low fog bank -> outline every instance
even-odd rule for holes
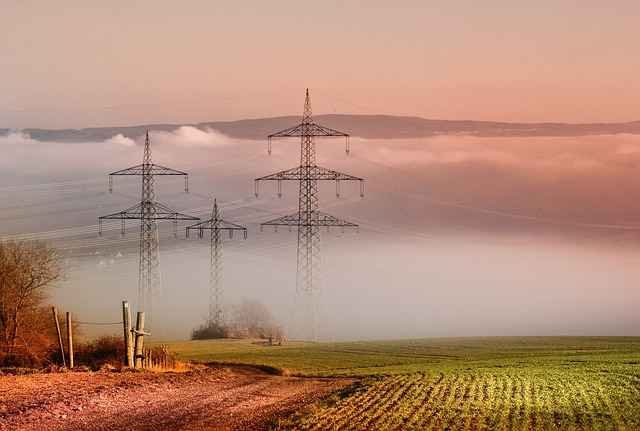
[[[614,255],[593,250],[586,252],[573,247],[530,244],[511,246],[433,242],[426,240],[416,240],[400,243],[392,243],[385,247],[386,258],[381,256],[382,249],[369,248],[360,256],[361,260],[352,264],[341,262],[326,273],[337,338],[344,340],[499,335],[639,335],[639,319],[635,310],[640,298],[637,286],[637,253],[625,253]],[[376,268],[375,273],[367,273],[360,262]],[[389,256],[404,256],[395,260]]]
[[[637,311],[640,295],[637,287],[638,253],[585,251],[571,246],[524,244],[515,247],[409,239],[399,241],[381,237],[340,236],[331,234],[324,237],[323,252],[325,295],[335,340],[348,340],[497,335],[640,335]],[[296,233],[280,232],[267,240],[235,238],[224,242],[224,285],[227,301],[235,302],[243,298],[254,298],[264,302],[287,329],[291,313],[295,288]],[[192,329],[204,321],[209,297],[209,248],[207,240],[162,238],[161,249],[165,329],[161,338],[185,339]],[[119,321],[120,301],[126,299],[135,304],[137,294],[138,254],[133,246],[128,252],[86,259],[72,271],[72,277],[56,295],[57,305],[74,309],[85,321],[110,322]],[[252,232],[254,238],[261,234]]]
[[[577,138],[501,138],[453,136],[397,140],[351,139],[351,153],[346,156],[342,140],[317,139],[318,165],[365,178],[366,196],[361,200],[357,183],[342,182],[340,199],[335,197],[335,184],[319,184],[321,210],[360,224],[359,231],[322,230],[325,295],[336,340],[488,335],[640,335],[638,272],[640,230],[638,201],[640,150],[637,135],[606,135]],[[121,300],[137,302],[139,223],[128,222],[126,236],[120,237],[120,223],[106,224],[103,237],[96,235],[99,216],[124,210],[140,201],[140,178],[115,177],[113,194],[108,191],[108,173],[141,164],[143,135],[132,138],[117,133],[100,142],[39,142],[23,132],[0,135],[0,197],[0,236],[35,238],[55,242],[72,262],[69,278],[52,299],[59,308],[72,310],[85,322],[106,323],[121,320]],[[299,165],[299,140],[274,140],[272,156],[266,155],[266,140],[236,140],[214,130],[187,126],[150,133],[154,163],[189,172],[189,194],[185,194],[182,180],[170,177],[156,178],[157,201],[176,210],[209,219],[214,197],[219,201],[223,218],[249,228],[249,238],[223,236],[225,294],[230,302],[249,297],[263,301],[287,328],[295,293],[296,232],[260,230],[260,223],[297,211],[298,184],[284,184],[282,199],[277,199],[275,182],[262,182],[256,198],[253,179]],[[184,339],[206,316],[209,291],[209,240],[185,237],[183,223],[174,239],[170,225],[161,224],[160,242],[165,330],[162,339]],[[87,326],[84,332],[121,331],[115,327]]]

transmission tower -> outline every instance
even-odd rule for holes
[[[203,238],[203,230],[211,230],[210,280],[209,324],[220,326],[224,324],[224,300],[222,268],[222,249],[221,232],[226,229],[229,233],[229,238],[232,238],[234,230],[239,230],[243,231],[245,240],[247,237],[247,230],[243,227],[220,219],[219,208],[216,200],[214,200],[214,205],[211,219],[207,221],[201,222],[186,228],[186,236],[189,237],[189,229],[197,229],[199,238]]]
[[[336,196],[340,195],[340,181],[349,180],[356,180],[360,182],[360,194],[364,197],[364,179],[316,166],[315,137],[346,137],[346,152],[349,153],[349,143],[347,134],[314,124],[308,88],[307,88],[302,123],[299,125],[268,136],[268,152],[271,153],[271,139],[276,138],[301,137],[301,161],[298,167],[255,179],[256,197],[258,193],[258,181],[263,180],[276,180],[278,184],[278,197],[282,195],[282,180],[299,180],[299,208],[297,213],[278,218],[261,224],[261,226],[283,226],[298,226],[297,276],[295,297],[288,338],[309,341],[332,341],[333,337],[329,324],[322,279],[320,226],[340,226],[344,231],[345,227],[357,227],[357,225],[319,211],[317,181],[322,180],[336,180]]]
[[[154,179],[155,175],[180,175],[185,177],[185,191],[188,191],[188,178],[186,173],[154,164],[152,161],[149,134],[147,130],[142,164],[129,168],[114,172],[109,175],[109,191],[113,192],[113,176],[122,175],[137,175],[142,177],[142,202],[121,212],[99,217],[99,231],[102,236],[102,226],[103,220],[118,219],[122,220],[121,235],[125,235],[125,220],[139,219],[141,228],[140,233],[140,253],[138,303],[139,311],[145,311],[146,329],[155,330],[158,334],[163,327],[155,321],[155,312],[159,311],[162,318],[162,296],[158,233],[158,220],[173,220],[174,230],[174,235],[177,235],[177,220],[199,220],[199,218],[175,212],[169,208],[156,202]]]

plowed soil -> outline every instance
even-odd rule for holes
[[[281,419],[352,384],[353,380],[288,377],[272,375],[249,367],[208,367],[203,370],[183,373],[119,372],[70,372],[20,375],[0,374],[0,430],[72,431],[77,430],[111,431],[119,430],[265,430]]]

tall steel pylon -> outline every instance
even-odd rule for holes
[[[340,181],[355,180],[360,181],[360,194],[364,197],[364,179],[316,166],[315,137],[345,137],[347,155],[349,151],[348,134],[314,124],[308,88],[307,88],[302,123],[268,136],[268,152],[271,153],[271,142],[272,138],[301,137],[301,166],[255,179],[256,197],[258,193],[258,181],[263,180],[278,180],[278,197],[282,194],[282,180],[299,180],[299,209],[297,213],[278,218],[261,224],[261,226],[298,226],[297,270],[296,289],[289,331],[289,339],[312,341],[332,341],[333,337],[329,323],[328,314],[325,300],[322,276],[320,226],[339,226],[343,229],[347,227],[357,227],[357,225],[319,211],[317,181],[322,180],[336,180],[336,196],[340,195]]]
[[[211,230],[210,281],[209,324],[220,326],[224,325],[225,312],[224,314],[225,305],[223,286],[222,259],[222,249],[221,232],[226,229],[229,233],[229,238],[232,238],[234,230],[239,230],[243,231],[245,240],[247,237],[247,229],[241,226],[220,219],[219,208],[215,199],[211,219],[207,221],[201,222],[186,228],[186,236],[189,237],[189,229],[197,229],[199,238],[203,238],[203,230]]]
[[[178,213],[161,204],[157,203],[154,185],[154,175],[180,175],[185,177],[185,191],[188,192],[188,177],[186,173],[158,165],[154,165],[152,160],[149,135],[147,130],[144,151],[143,164],[111,173],[109,177],[109,191],[113,192],[113,176],[126,175],[137,175],[142,177],[142,202],[121,212],[99,217],[99,231],[102,236],[102,226],[103,220],[112,219],[118,219],[122,220],[121,234],[125,235],[125,220],[140,219],[140,253],[138,303],[138,311],[145,311],[145,328],[160,335],[164,330],[161,322],[158,326],[156,312],[160,310],[160,318],[162,318],[162,296],[158,231],[158,220],[173,220],[174,226],[174,236],[177,232],[177,220],[198,220],[200,218]]]

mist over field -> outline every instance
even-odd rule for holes
[[[640,335],[638,272],[640,230],[638,201],[640,160],[638,135],[628,134],[554,137],[482,137],[463,134],[406,139],[366,139],[353,135],[348,156],[340,139],[316,139],[318,165],[365,179],[365,198],[360,199],[358,184],[341,183],[341,197],[336,199],[334,183],[319,184],[321,210],[359,224],[360,230],[322,230],[325,297],[336,340],[488,335]],[[0,237],[16,236],[53,241],[70,260],[69,278],[51,299],[58,308],[72,310],[84,322],[109,323],[121,320],[121,300],[138,301],[139,221],[128,222],[126,236],[120,237],[120,223],[105,224],[103,237],[98,237],[98,217],[122,211],[140,201],[140,177],[115,177],[113,194],[108,191],[108,173],[142,163],[144,137],[116,133],[98,142],[67,143],[33,138],[24,131],[8,131],[0,136],[0,221]],[[248,227],[249,239],[223,237],[225,295],[229,302],[251,297],[263,301],[287,328],[295,290],[297,232],[259,228],[260,223],[297,210],[298,183],[284,183],[282,199],[277,199],[275,182],[262,181],[256,198],[253,179],[299,165],[299,139],[273,141],[273,154],[268,157],[266,140],[236,138],[210,128],[184,127],[150,132],[154,163],[189,173],[189,194],[185,194],[181,178],[156,177],[157,201],[175,210],[208,219],[216,197],[224,219]],[[207,312],[209,293],[209,240],[185,237],[186,223],[181,223],[174,239],[170,224],[159,223],[165,330],[162,339],[185,339]],[[120,332],[119,325],[84,327],[85,332]]]

